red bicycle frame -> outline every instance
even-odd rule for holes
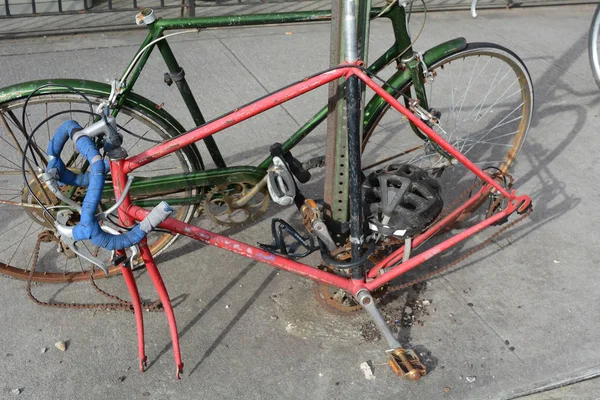
[[[372,291],[489,226],[507,217],[516,211],[522,214],[529,206],[532,200],[526,195],[517,196],[515,192],[508,191],[444,139],[365,74],[358,64],[343,65],[303,80],[210,122],[187,133],[153,147],[141,153],[120,161],[111,162],[111,170],[116,198],[120,198],[129,172],[234,125],[328,83],[343,77],[356,76],[417,127],[431,140],[485,182],[480,190],[450,214],[413,239],[412,247],[418,246],[491,191],[502,195],[508,202],[507,207],[490,217],[425,251],[401,263],[404,252],[403,246],[373,267],[365,279],[359,280],[342,277],[284,257],[270,253],[258,248],[174,219],[167,219],[160,228],[212,245],[331,286],[337,287],[355,295],[362,290]],[[168,316],[178,373],[183,366],[179,353],[177,329],[167,293],[149,249],[144,241],[141,247],[141,253],[162,301]],[[131,204],[128,195],[118,210],[121,223],[128,227],[145,217],[149,211]],[[136,307],[136,311],[141,361],[145,360],[143,348],[143,322]],[[126,274],[127,282],[135,302],[137,289]]]

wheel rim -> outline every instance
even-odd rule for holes
[[[598,86],[600,87],[600,45],[599,41],[600,31],[600,7],[599,5],[595,12],[590,29],[589,36],[589,57],[592,70],[594,78]]]
[[[429,107],[441,112],[440,122],[432,128],[481,168],[494,167],[506,173],[512,166],[522,146],[530,124],[533,102],[533,90],[529,76],[519,59],[510,52],[496,46],[472,44],[465,50],[434,63],[429,69],[436,75],[425,84]],[[387,112],[375,128],[365,136],[370,140],[365,146],[363,165],[372,170],[385,167],[388,163],[410,163],[433,172],[445,168],[440,180],[445,204],[450,204],[474,182],[474,175],[463,166],[443,158],[431,146],[427,147],[417,135],[411,132],[407,122],[401,120],[395,112]],[[412,86],[403,88],[404,93],[412,93]],[[394,141],[394,136],[401,137],[402,142]],[[380,164],[381,160],[389,160]]]
[[[21,160],[18,148],[24,148],[25,141],[20,125],[23,99],[0,104],[0,111],[9,130],[0,123],[0,218],[3,222],[0,232],[0,273],[19,278],[27,278],[32,249],[40,232],[48,227],[41,224],[41,210],[24,186],[20,170]],[[48,122],[35,135],[34,157],[28,153],[28,161],[32,166],[39,165],[45,167],[47,142],[55,130],[65,119],[77,119],[82,125],[88,122],[88,116],[76,111],[89,108],[79,96],[67,94],[35,96],[31,99],[27,107],[26,126],[29,133],[42,120],[55,112],[65,110],[69,112]],[[130,154],[135,154],[172,136],[167,129],[134,109],[122,108],[117,120],[120,130],[124,135],[124,146]],[[41,256],[33,280],[54,282],[75,281],[89,278],[89,265],[80,263],[78,258],[69,259],[53,251],[47,251]],[[185,152],[177,152],[156,164],[152,164],[131,175],[146,177],[156,175],[192,171],[193,167]],[[148,240],[153,253],[157,255],[175,240],[175,236],[164,233],[152,233]],[[77,171],[83,166],[82,156],[70,158],[74,151],[74,145],[69,141],[65,146],[61,157],[70,169]],[[187,221],[193,216],[193,206],[175,206],[174,218]],[[33,192],[44,197],[43,192],[32,173],[28,171],[27,178],[32,184]],[[179,194],[161,195],[166,201],[175,196],[192,195],[196,192],[189,190]],[[98,104],[100,98],[87,96],[93,104]],[[115,274],[121,270],[117,267],[112,267],[109,274]],[[103,277],[104,273],[97,271],[94,277]],[[53,201],[51,205],[56,206],[59,202]],[[48,205],[48,196],[43,204]],[[22,205],[13,205],[11,201]]]

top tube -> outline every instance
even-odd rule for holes
[[[191,18],[180,18],[158,19],[153,25],[161,31],[176,29],[206,28],[236,27],[275,24],[283,24],[300,23],[320,21],[330,21],[332,16],[331,10],[319,10],[317,11],[309,11],[278,13],[219,16]],[[372,8],[370,14],[372,19],[380,15],[383,8]],[[381,16],[387,16],[388,12],[384,12]]]

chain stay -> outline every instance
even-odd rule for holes
[[[383,286],[379,292],[377,299],[382,300],[387,296],[428,280],[437,275],[442,274],[482,249],[490,243],[501,234],[525,219],[532,213],[530,209],[517,219],[506,225],[491,235],[484,241],[459,258],[438,269],[423,276],[402,284],[390,286]],[[319,292],[318,286],[314,291],[316,299],[330,310],[336,313],[347,315],[360,310],[360,308],[346,306],[342,304],[334,304],[333,301],[327,301],[322,296],[318,296]],[[442,211],[436,220],[441,220],[452,209],[462,201],[470,196],[475,188],[482,183],[478,180],[467,188]],[[491,174],[494,179],[502,179],[504,184],[510,189],[515,181],[511,175],[502,173]],[[493,200],[485,217],[489,218],[501,205],[503,198],[500,196]],[[454,223],[443,229],[449,229],[453,224],[461,221],[460,215]],[[488,196],[492,194],[492,192],[488,192]],[[323,268],[328,268],[324,265]]]
[[[522,221],[530,215],[533,209],[530,209],[518,218],[503,227],[491,235],[483,242],[473,248],[462,256],[442,267],[423,276],[402,284],[393,286],[389,286],[382,298],[390,294],[410,287],[416,284],[418,284],[430,279],[435,276],[443,273],[460,263],[472,255],[481,250],[499,236],[506,231]]]

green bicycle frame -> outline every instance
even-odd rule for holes
[[[176,59],[166,39],[151,43],[162,36],[165,31],[191,28],[200,30],[210,28],[255,26],[259,25],[305,23],[331,20],[331,10],[212,17],[161,19],[147,25],[149,32],[138,52],[148,46],[139,59],[130,61],[131,73],[113,109],[114,117],[125,104],[137,107],[169,124],[173,130],[181,134],[185,133],[183,126],[163,109],[157,109],[156,104],[131,92],[153,50],[157,47],[196,125],[202,126],[206,121],[185,78],[185,74]],[[423,107],[427,105],[424,87],[423,65],[428,65],[442,56],[462,50],[466,45],[465,39],[459,38],[448,41],[428,50],[420,56],[412,50],[411,39],[407,31],[405,9],[397,3],[387,9],[375,8],[371,9],[371,18],[384,17],[390,19],[395,40],[394,44],[368,67],[369,72],[377,73],[392,62],[397,61],[398,69],[388,80],[383,88],[392,95],[412,83],[417,97]],[[212,137],[204,140],[210,155],[217,168],[209,170],[203,170],[172,176],[159,176],[150,178],[138,179],[132,184],[131,193],[134,199],[134,204],[146,207],[156,205],[160,200],[150,198],[158,194],[167,194],[200,187],[211,187],[219,183],[243,180],[258,182],[264,175],[271,162],[271,156],[266,157],[258,166],[243,166],[227,167]],[[326,105],[283,143],[283,151],[289,151],[324,121],[327,115]],[[387,103],[376,94],[367,103],[364,109],[364,131],[368,132],[378,121],[383,112],[387,109]],[[110,95],[110,86],[102,83],[77,80],[56,79],[52,82],[71,86],[84,92],[106,96]],[[39,81],[16,85],[0,90],[0,103],[6,101],[24,97],[47,81]],[[201,200],[198,195],[174,200],[173,205],[196,204]],[[112,185],[106,185],[104,196],[108,201],[112,196]],[[48,88],[38,93],[59,93],[61,88]],[[191,150],[200,160],[199,170],[203,167],[198,150],[193,145]]]
[[[383,9],[375,8],[371,10],[371,17],[383,16],[391,20],[395,41],[394,45],[367,68],[375,74],[402,55],[402,59],[397,61],[400,68],[388,81],[387,91],[391,93],[412,81],[417,97],[423,106],[427,105],[425,94],[422,64],[412,49],[411,40],[406,27],[406,16],[404,8],[396,4],[382,13]],[[272,24],[287,24],[331,20],[331,11],[298,12],[197,18],[160,19],[148,25],[149,33],[140,47],[140,51],[150,43],[162,36],[165,31],[176,29],[200,29],[226,27],[239,27]],[[182,190],[191,186],[209,186],[215,182],[215,177],[227,175],[226,165],[214,140],[204,141],[217,168],[218,169],[187,174],[186,179],[175,180],[149,179],[143,184],[144,188],[132,186],[132,193],[137,192],[155,193],[162,191]],[[186,80],[183,72],[166,40],[161,40],[155,45],[159,50],[171,75],[177,77],[174,81],[196,125],[200,126],[206,122]],[[283,143],[283,151],[289,151],[326,119],[327,107],[324,107],[304,125]],[[386,104],[381,97],[375,96],[365,106],[365,130],[370,129],[376,122],[378,116],[384,111]],[[466,45],[464,39],[456,39],[440,45],[424,54],[424,62],[435,59],[442,55],[460,50]],[[115,110],[115,114],[133,87],[150,55],[154,44],[144,54],[134,68]],[[255,176],[246,176],[237,169],[229,170],[239,179],[256,179],[256,174],[262,175],[271,164],[270,155],[256,167],[259,171],[248,169]]]

